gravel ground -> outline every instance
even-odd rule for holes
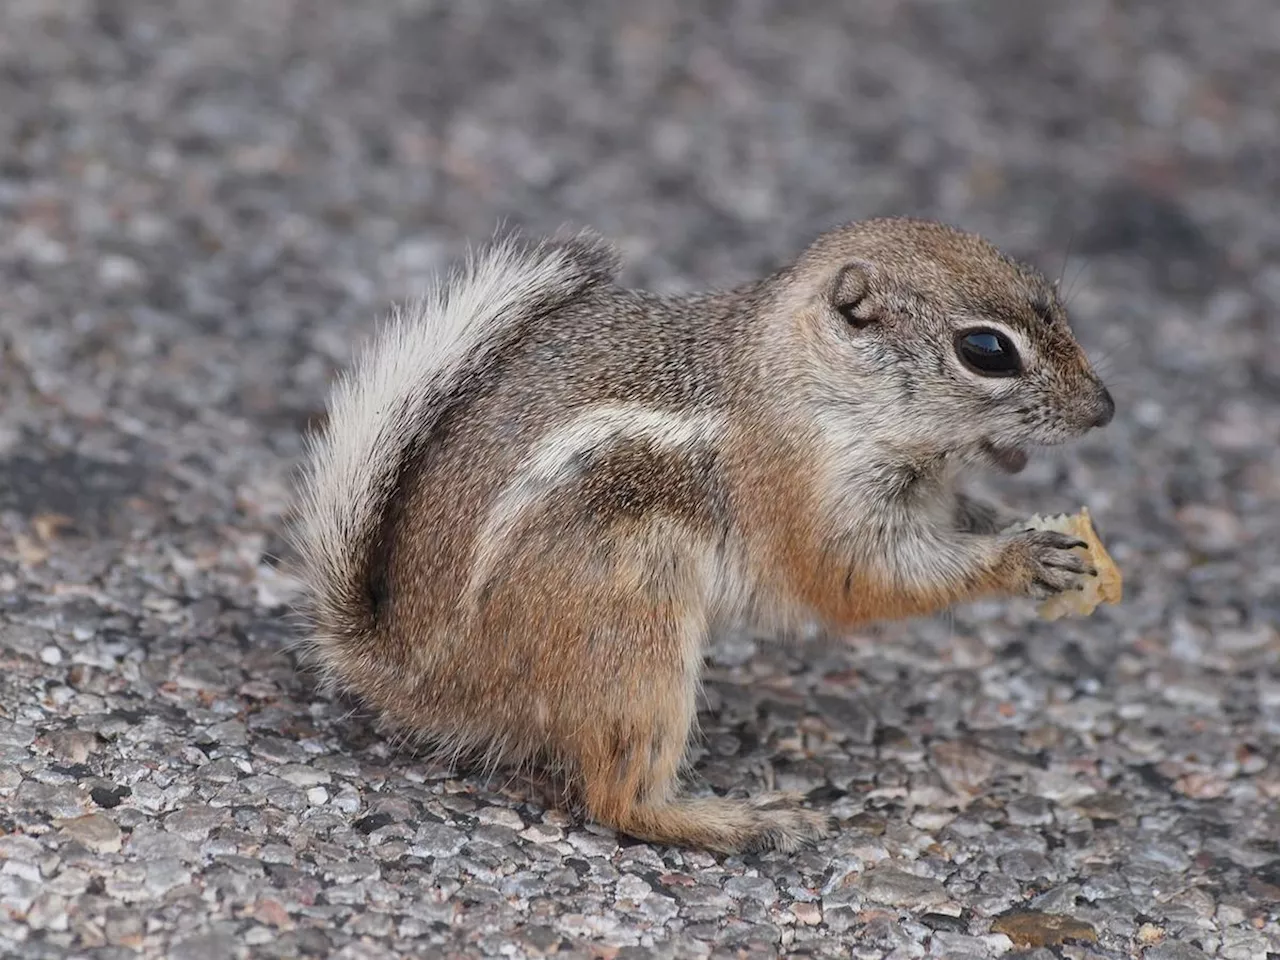
[[[867,1],[423,2],[416,0],[6,0],[0,13],[0,955],[17,958],[88,957],[715,956],[1263,958],[1280,954],[1280,437],[1280,13],[1273,0]],[[390,301],[409,295],[500,221],[538,231],[590,223],[625,246],[629,281],[671,290],[732,283],[780,261],[832,222],[886,212],[934,215],[978,230],[1065,278],[1077,327],[1109,373],[1121,410],[1112,427],[999,487],[1027,512],[1090,506],[1128,577],[1126,602],[1085,622],[1039,623],[1028,603],[994,603],[842,638],[784,645],[742,638],[713,650],[696,789],[800,788],[842,820],[840,834],[801,855],[728,858],[638,844],[547,809],[529,785],[464,776],[393,747],[357,707],[322,696],[290,656],[289,583],[273,563],[302,426],[320,409],[330,377]]]

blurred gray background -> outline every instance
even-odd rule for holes
[[[0,22],[0,954],[17,957],[731,956],[1260,958],[1280,953],[1280,321],[1280,10],[1272,0],[717,2],[322,0],[5,0]],[[694,790],[802,789],[841,819],[841,833],[802,855],[728,858],[637,844],[548,809],[523,783],[458,775],[394,745],[354,706],[317,691],[289,654],[291,584],[274,563],[303,426],[321,411],[329,380],[392,302],[412,295],[500,225],[538,232],[590,224],[623,246],[627,281],[669,291],[728,285],[774,267],[838,221],[888,213],[933,216],[976,230],[1063,280],[1076,327],[1108,376],[1121,409],[1111,428],[999,485],[1027,512],[1090,507],[1127,576],[1126,603],[1083,622],[1041,624],[1027,604],[996,603],[813,645],[734,640],[713,651]]]

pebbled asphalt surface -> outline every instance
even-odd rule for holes
[[[17,958],[511,956],[644,957],[1266,958],[1280,953],[1280,116],[1280,9],[1270,0],[867,2],[340,2],[336,0],[9,0],[0,12],[0,955]],[[1113,426],[996,487],[1027,512],[1090,507],[1127,578],[1125,603],[1084,622],[1038,623],[1029,604],[995,602],[834,640],[782,644],[741,638],[712,651],[697,790],[801,789],[842,820],[839,835],[800,855],[727,858],[637,844],[547,809],[528,785],[464,776],[395,748],[355,706],[319,694],[288,653],[290,585],[273,564],[302,426],[320,410],[330,377],[391,301],[410,295],[501,221],[537,232],[585,222],[618,239],[629,257],[627,281],[670,290],[729,284],[779,262],[832,222],[881,213],[933,215],[979,231],[1063,278],[1077,328],[1108,374],[1121,409]]]

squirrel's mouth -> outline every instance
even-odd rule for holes
[[[1005,472],[1011,474],[1019,473],[1027,466],[1028,456],[1025,450],[1019,447],[998,445],[988,440],[982,442],[980,446],[983,452],[992,463]]]

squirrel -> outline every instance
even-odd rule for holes
[[[731,852],[796,849],[829,833],[834,823],[794,794],[771,793],[748,799],[691,796],[680,790],[706,646],[715,632],[746,626],[779,634],[810,627],[841,631],[869,621],[925,615],[984,596],[1048,596],[1079,588],[1096,572],[1072,550],[1083,543],[1059,532],[1006,529],[1017,517],[958,491],[957,478],[970,466],[1022,470],[1030,447],[1064,443],[1111,421],[1114,401],[1071,331],[1056,285],[977,235],[929,220],[882,217],[833,228],[768,277],[722,292],[668,297],[621,287],[617,250],[591,230],[534,241],[495,237],[411,307],[401,307],[333,388],[326,424],[308,436],[292,534],[310,629],[304,647],[328,683],[354,694],[405,736],[452,755],[473,754],[494,765],[552,773],[573,810],[639,840]]]

